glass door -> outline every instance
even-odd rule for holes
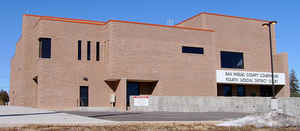
[[[89,92],[88,94],[88,86],[80,86],[80,106],[88,106],[88,100],[89,102],[88,98],[89,94],[88,96]]]
[[[127,106],[130,106],[130,96],[138,96],[140,93],[139,84],[136,82],[128,82],[127,85],[127,98],[126,103],[127,101]]]

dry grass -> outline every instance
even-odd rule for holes
[[[200,123],[182,123],[175,122],[171,123],[125,123],[109,125],[87,126],[63,126],[49,125],[45,126],[37,125],[29,125],[24,127],[4,128],[0,128],[0,131],[120,131],[173,131],[300,131],[300,127],[278,128],[257,128],[249,126],[245,127],[219,127],[212,125],[214,124]]]

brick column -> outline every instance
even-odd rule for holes
[[[115,93],[116,95],[116,108],[117,108],[123,111],[126,111],[126,97],[127,83],[127,79],[125,78],[121,78],[118,86]]]

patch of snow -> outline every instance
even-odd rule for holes
[[[272,112],[264,113],[259,113],[250,115],[234,120],[226,121],[220,124],[217,124],[217,126],[236,126],[240,127],[245,126],[254,126],[258,128],[265,127],[276,127],[274,128],[283,127],[288,127],[299,126],[300,124],[300,119],[296,117],[281,113],[277,111],[270,111]]]

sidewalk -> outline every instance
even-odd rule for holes
[[[116,122],[107,120],[90,118],[81,116],[68,114],[59,112],[46,110],[30,108],[26,107],[10,106],[0,106],[0,127],[10,127],[23,126],[35,124],[42,125],[82,125],[86,126],[95,125],[100,125],[104,123],[118,123]]]

